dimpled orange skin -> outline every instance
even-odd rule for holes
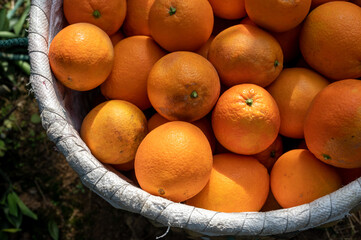
[[[326,163],[337,167],[346,168],[356,168],[361,167],[361,102],[361,81],[356,79],[347,79],[332,83],[322,90],[314,99],[309,109],[305,120],[304,131],[305,140],[308,148],[317,158]]]
[[[306,68],[288,68],[283,70],[276,80],[271,85],[267,87],[267,91],[270,93],[277,103],[280,113],[281,119],[280,134],[292,138],[297,138],[301,139],[304,138],[304,122],[309,106],[316,95],[330,83],[322,76],[316,72]]]
[[[51,68],[56,78],[67,87],[79,91],[87,91],[95,88],[105,81],[112,69],[114,57],[114,53],[112,43],[107,34],[99,28],[91,24],[85,23],[78,23],[67,26],[63,29],[55,36],[50,45],[49,52],[49,60]]]
[[[101,86],[101,91],[103,95],[109,99],[119,99],[128,101],[136,105],[142,110],[144,110],[151,107],[147,93],[147,81],[150,70],[157,61],[167,53],[164,50],[160,48],[152,38],[148,36],[132,36],[134,37],[129,37],[122,40],[114,47],[114,63],[112,71],[108,78]]]
[[[208,54],[208,59],[216,68],[223,84],[227,86],[232,86],[243,83],[253,83],[265,87],[275,80],[283,68],[283,55],[281,47],[275,38],[265,31],[257,27],[246,24],[239,24],[226,29],[217,35],[212,42]]]
[[[149,27],[151,35],[158,44],[170,52],[183,50],[186,51],[193,51],[201,47],[209,38],[212,32],[214,21],[213,10],[208,0],[155,0],[149,12]]]
[[[309,12],[311,4],[311,0],[245,0],[245,7],[248,17],[255,23],[263,28],[273,32],[284,32],[296,27],[298,25],[303,21]]]
[[[150,9],[152,5],[154,2],[154,0],[139,0],[135,1],[133,0],[129,0],[131,1],[127,1],[127,12],[123,27],[122,27],[127,36],[142,35],[150,36],[149,23],[149,15]]]
[[[215,15],[218,17],[225,19],[230,19],[230,20],[234,19],[238,19],[242,18],[246,16],[245,5],[245,0],[209,0]]]
[[[182,202],[192,197],[202,190],[207,183],[211,173],[213,161],[211,148],[206,137],[199,128],[187,122],[177,121],[172,121],[164,124],[154,129],[144,138],[137,151],[135,159],[135,174],[141,188],[151,194],[163,197],[176,202]]]
[[[280,124],[280,117],[278,108],[276,102],[268,92],[263,88],[254,84],[241,84],[232,87],[224,92],[220,97],[212,113],[212,127],[217,140],[227,149],[235,153],[247,155],[251,155],[259,153],[265,150],[274,142],[278,135]]]
[[[219,154],[214,156],[213,167],[209,182],[201,192],[192,198],[186,201],[186,204],[214,211],[229,212],[235,212],[258,211],[261,209],[267,198],[269,191],[269,176],[265,167],[258,162],[254,157],[238,155],[231,153],[226,153],[224,154]]]
[[[148,77],[147,88],[149,99],[152,105],[158,113],[169,120],[178,120],[191,122],[202,118],[210,112],[218,99],[220,92],[220,81],[217,72],[211,63],[203,57],[193,52],[179,51],[168,54],[155,63]]]
[[[278,159],[273,168],[270,175],[271,185],[272,192],[277,201],[283,208],[287,208],[309,203],[316,199],[326,195],[335,191],[342,186],[340,176],[334,168],[318,160],[310,151],[303,149],[295,149],[285,153]]]
[[[105,31],[109,35],[111,35],[118,31],[122,25],[124,21],[126,13],[127,4],[126,0],[113,0],[109,1],[97,0],[63,0],[63,8],[64,14],[69,24],[72,24],[81,22],[85,22],[93,24],[99,27]]]
[[[333,80],[340,80],[350,78],[357,78],[361,77],[361,28],[359,24],[354,24],[361,22],[361,8],[352,3],[343,1],[334,1],[323,4],[316,8],[309,14],[304,23],[300,37],[300,50],[306,62],[315,70],[326,77]]]
[[[140,143],[147,133],[147,121],[142,111],[134,105],[128,102],[121,100],[111,100],[100,104],[90,111],[84,119],[82,124],[80,133],[83,140],[87,145],[95,157],[100,161],[104,163],[115,164],[123,164],[133,160],[137,149]]]

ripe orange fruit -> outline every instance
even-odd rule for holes
[[[152,38],[148,36],[135,36],[122,39],[114,48],[114,63],[112,71],[108,78],[101,86],[101,91],[104,96],[110,99],[119,99],[128,101],[136,105],[142,110],[144,110],[151,107],[147,93],[147,81],[148,75],[152,67],[160,58],[166,54],[164,50],[160,48]]]
[[[258,211],[261,209],[267,198],[269,190],[269,176],[265,167],[254,158],[249,156],[245,156],[229,153],[219,154],[214,156],[213,163],[213,167],[209,181],[202,191],[192,198],[186,201],[186,204],[214,211],[229,212],[235,212]]]
[[[296,27],[298,25],[304,20],[308,13],[310,9],[311,4],[311,0],[296,0],[292,1],[266,0],[245,0],[245,7],[248,17],[254,22],[261,27],[274,32],[284,32]]]
[[[270,172],[274,164],[277,160],[283,153],[283,145],[281,136],[277,136],[277,137],[273,143],[265,150],[257,154],[253,155],[258,161],[266,167],[269,172]]]
[[[207,60],[209,48],[212,42],[215,37],[216,36],[211,35],[210,37],[205,44],[204,44],[197,50],[195,52],[200,55],[206,58]]]
[[[182,50],[193,51],[201,47],[209,38],[212,32],[214,21],[212,8],[208,0],[175,0],[171,1],[167,0],[155,0],[149,12],[149,27],[151,35],[158,44],[168,51],[173,51]]]
[[[55,36],[50,45],[49,52],[49,60],[52,71],[57,79],[68,88],[80,91],[86,91],[95,88],[105,81],[112,69],[114,57],[113,47],[108,35],[99,28],[94,25],[87,23],[78,23],[67,26],[63,29]]]
[[[99,1],[89,0],[63,0],[63,9],[65,17],[69,24],[84,22],[93,24],[99,27],[103,30],[109,35],[111,35],[118,31],[122,25],[125,18],[126,12],[127,4],[126,0]]]
[[[133,160],[137,149],[140,143],[147,133],[147,121],[142,111],[134,105],[128,102],[121,100],[111,100],[100,104],[94,108],[87,114],[82,123],[80,133],[81,137],[96,158],[103,163],[116,164],[122,164]]]
[[[214,152],[216,143],[216,140],[213,132],[211,122],[210,120],[207,116],[193,122],[191,123],[201,129],[207,138],[210,144],[212,151],[213,152]],[[148,128],[149,132],[156,128],[157,127],[164,124],[170,121],[163,117],[158,113],[155,113],[148,121]]]
[[[321,5],[328,2],[334,1],[336,0],[312,0],[311,7],[311,9],[313,9],[319,6],[320,5]],[[349,1],[347,0],[341,0],[344,1]]]
[[[270,93],[277,103],[280,113],[281,120],[280,133],[285,136],[293,138],[304,138],[304,122],[308,108],[316,95],[318,93],[330,83],[323,77],[317,73],[306,68],[288,68],[283,70],[275,81],[271,85],[267,87],[268,92]]]
[[[224,92],[220,97],[212,113],[212,127],[217,140],[226,148],[235,153],[249,155],[260,153],[269,147],[275,140],[278,135],[280,123],[280,117],[278,108],[276,102],[268,92],[263,88],[254,84],[241,84],[232,87]]]
[[[134,169],[134,160],[121,164],[114,164],[112,165],[114,169],[122,171],[129,171]]]
[[[218,17],[225,19],[238,19],[242,18],[246,16],[245,5],[245,0],[209,0],[215,15]]]
[[[152,105],[158,113],[169,120],[179,120],[191,122],[200,119],[210,112],[219,97],[220,91],[220,81],[216,70],[208,60],[201,56],[192,52],[180,51],[168,54],[155,63],[148,77],[147,87],[149,99]]]
[[[274,196],[277,201],[283,208],[287,208],[309,203],[336,190],[341,187],[341,179],[336,170],[332,167],[320,161],[310,152],[304,149],[295,149],[285,153],[278,159],[273,168],[270,175],[271,187]]]
[[[127,36],[141,35],[145,35],[150,36],[149,24],[149,15],[150,9],[151,7],[154,2],[154,0],[139,0],[135,1],[127,1],[127,10],[126,15],[123,26],[123,29]]]
[[[176,202],[182,202],[192,197],[202,190],[208,181],[212,168],[212,151],[206,137],[199,128],[189,123],[180,121],[172,121],[164,124],[156,128],[149,133],[140,144],[135,157],[135,171],[136,177],[142,189],[154,195],[161,196]]]
[[[246,24],[239,24],[226,29],[217,35],[212,42],[208,54],[209,61],[214,65],[218,72],[222,83],[228,86],[233,86],[242,83],[253,83],[265,87],[274,81],[283,68],[283,55],[280,45],[274,37],[262,29]]]
[[[306,61],[310,66],[323,75],[331,79],[336,80],[351,78],[357,78],[361,77],[361,69],[360,65],[361,53],[361,29],[357,23],[361,22],[361,8],[352,3],[341,1],[334,1],[323,4],[316,8],[309,14],[304,23],[300,38],[300,49],[303,56]]]
[[[114,47],[120,40],[121,40],[125,38],[124,34],[120,31],[119,31],[115,33],[110,36],[110,39]]]
[[[346,168],[356,168],[361,167],[361,112],[361,81],[354,79],[348,79],[332,83],[322,90],[314,99],[307,113],[304,126],[304,134],[306,143],[308,148],[317,158],[326,163],[337,167]]]

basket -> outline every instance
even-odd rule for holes
[[[79,176],[83,184],[108,202],[115,208],[139,214],[151,220],[164,226],[179,228],[205,236],[239,236],[256,237],[287,234],[301,231],[344,218],[354,208],[361,204],[361,177],[333,193],[329,194],[310,203],[295,207],[267,212],[253,212],[227,213],[211,211],[173,202],[163,198],[152,195],[135,186],[125,177],[111,168],[99,162],[92,154],[80,137],[78,132],[83,118],[89,109],[89,102],[92,92],[78,92],[67,89],[58,84],[51,71],[48,56],[48,50],[51,40],[65,25],[61,0],[33,0],[31,4],[29,28],[29,51],[31,66],[30,85],[38,102],[43,126],[50,140],[54,142],[69,164]]]

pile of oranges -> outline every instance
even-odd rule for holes
[[[83,120],[80,135],[96,158],[129,176],[145,191],[174,201],[210,210],[227,212],[264,211],[301,205],[328,194],[361,176],[361,1],[299,0],[288,1],[268,0],[117,0],[103,1],[81,0],[76,1],[64,0],[64,15],[69,24],[56,35],[49,48],[49,61],[54,75],[64,86],[77,91],[100,91],[102,97]]]

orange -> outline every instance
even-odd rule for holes
[[[270,190],[267,198],[265,203],[262,207],[261,212],[265,212],[275,210],[283,208],[278,204],[278,203],[273,194],[271,190]]]
[[[200,128],[207,138],[210,144],[212,151],[213,152],[214,152],[216,143],[216,140],[214,135],[213,132],[210,119],[206,116],[196,121],[192,122],[192,124]],[[157,127],[164,124],[170,121],[163,117],[158,113],[155,113],[148,121],[148,130],[151,131]]]
[[[232,26],[239,24],[239,19],[233,20],[231,20],[220,18],[216,16],[214,18],[214,24],[213,28],[212,35],[216,36],[217,35],[224,30]]]
[[[131,161],[134,159],[137,148],[147,133],[147,121],[142,111],[134,105],[128,102],[121,100],[111,100],[100,104],[94,108],[87,114],[82,123],[80,133],[81,137],[96,158],[103,163],[116,164],[123,164]]]
[[[150,36],[134,36],[133,37],[129,37],[122,40],[114,47],[114,65],[111,73],[105,82],[101,86],[101,91],[104,96],[110,99],[120,99],[128,101],[138,106],[142,111],[150,107],[151,107],[147,93],[147,80],[149,72],[153,66],[160,58],[166,54],[163,49],[160,48]]]
[[[119,31],[115,33],[110,36],[110,39],[114,47],[120,40],[121,40],[125,38],[124,34],[120,31]]]
[[[265,167],[254,158],[249,156],[243,156],[230,153],[223,154],[214,155],[212,172],[208,183],[202,191],[192,198],[186,201],[186,204],[210,210],[224,212],[239,212],[258,211],[261,209],[267,198],[269,190],[269,176]]]
[[[168,54],[155,63],[148,77],[147,87],[149,99],[152,105],[158,113],[169,120],[179,120],[192,122],[202,118],[210,112],[218,99],[220,92],[220,81],[216,70],[208,60],[196,53],[183,51],[179,51]]]
[[[326,87],[329,83],[326,79],[317,73],[306,68],[288,68],[283,70],[276,80],[267,88],[268,91],[276,101],[279,109],[281,118],[280,133],[285,136],[293,138],[304,138],[304,122],[308,108],[314,98],[322,89]]]
[[[313,9],[319,6],[320,5],[321,5],[328,2],[334,1],[336,0],[312,0],[311,7],[311,9]],[[341,0],[344,1],[346,0]]]
[[[134,160],[121,164],[114,164],[112,165],[114,169],[122,171],[129,171],[134,169]]]
[[[245,0],[209,0],[215,15],[220,18],[227,19],[238,19],[242,18],[246,16],[245,5]]]
[[[207,58],[208,54],[209,48],[212,42],[215,37],[216,36],[211,35],[210,37],[205,44],[204,44],[197,50],[195,52],[200,55],[206,58]]]
[[[67,26],[58,33],[51,42],[49,50],[49,60],[51,68],[55,76],[62,84],[71,89],[79,91],[87,91],[95,88],[105,81],[112,69],[114,57],[114,53],[112,44],[107,34],[99,28],[94,25],[86,23],[79,23]]]
[[[311,0],[270,0],[245,0],[245,7],[248,17],[254,22],[258,25],[270,31],[277,32],[284,32],[290,30],[300,24],[304,20],[308,13],[310,9],[311,4]]]
[[[212,151],[206,137],[199,128],[189,123],[180,121],[174,121],[163,124],[151,131],[144,139],[141,143],[137,151],[135,159],[135,171],[136,177],[142,189],[154,195],[161,196],[176,202],[182,202],[192,197],[202,190],[207,183],[211,173],[213,160],[212,157]]]
[[[103,30],[109,35],[111,35],[118,31],[122,25],[125,18],[126,12],[127,4],[126,0],[113,0],[109,1],[93,0],[63,0],[63,8],[64,14],[69,24],[84,22],[93,24],[99,27]]]
[[[123,29],[127,36],[141,35],[145,35],[150,36],[149,24],[149,15],[150,9],[152,5],[154,2],[154,0],[138,0],[136,1],[132,0],[128,0],[127,3],[127,11],[123,26]]]
[[[224,92],[220,97],[212,113],[212,127],[217,140],[227,149],[235,153],[249,155],[260,153],[269,147],[275,140],[278,135],[280,123],[280,117],[278,108],[276,102],[268,92],[262,87],[252,84],[241,84],[232,87]]]
[[[360,65],[361,53],[361,29],[359,24],[354,24],[361,22],[361,8],[353,3],[342,1],[334,1],[323,4],[316,8],[309,14],[304,23],[300,38],[300,50],[306,62],[314,69],[328,78],[335,80],[340,80],[350,78],[357,78],[361,77],[361,69]]]
[[[149,27],[151,35],[158,44],[168,51],[177,51],[182,50],[193,51],[201,47],[209,38],[212,32],[214,21],[212,8],[208,0],[159,0],[155,0],[149,12]]]
[[[277,137],[273,143],[265,150],[257,154],[253,155],[258,161],[266,167],[269,172],[270,172],[274,164],[277,160],[283,153],[283,145],[281,136],[277,136]]]
[[[277,201],[283,208],[287,208],[309,203],[321,197],[333,192],[341,187],[341,179],[336,170],[332,167],[320,161],[310,152],[304,149],[295,149],[285,153],[278,159],[273,168],[270,175],[271,187],[274,196]]]
[[[356,168],[361,167],[361,112],[361,81],[354,79],[347,79],[332,83],[322,90],[314,99],[307,113],[304,126],[304,134],[306,143],[309,150],[319,159],[324,162],[337,167],[346,168]]]
[[[265,87],[274,81],[283,68],[283,55],[281,47],[275,38],[265,31],[257,27],[246,24],[239,24],[226,29],[217,35],[212,42],[208,54],[209,61],[214,65],[218,72],[222,83],[228,86],[233,86],[242,83],[253,83]]]

